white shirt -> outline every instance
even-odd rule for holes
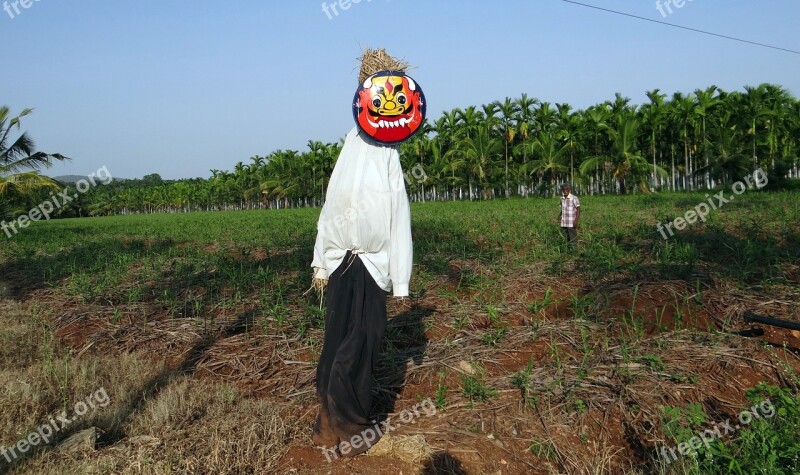
[[[379,144],[359,134],[358,129],[354,128],[347,134],[343,147],[333,170],[326,195],[326,200],[320,215],[312,265],[316,278],[327,279],[341,264],[348,250],[358,254],[371,276],[381,288],[397,297],[407,296],[413,258],[410,218],[410,209],[397,148]]]

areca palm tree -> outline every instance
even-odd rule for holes
[[[555,127],[557,119],[557,112],[551,106],[550,102],[540,102],[538,109],[537,107],[533,113],[536,132],[537,134],[541,132],[549,132]]]
[[[708,173],[716,180],[722,183],[728,183],[748,174],[749,162],[744,140],[746,137],[737,124],[733,123],[733,112],[728,109],[714,118],[715,137],[711,146],[712,159],[702,171]]]
[[[796,178],[800,177],[798,167],[800,160],[800,153],[797,152],[800,150],[800,101],[795,101],[792,105],[787,108],[788,112],[788,118],[786,126],[787,133],[783,136],[782,143],[782,155],[787,158],[787,164],[789,169],[787,175],[791,178]]]
[[[405,173],[406,189],[408,193],[413,193],[414,197],[418,197],[423,203],[425,200],[425,194],[424,181],[420,182],[416,180],[409,180],[410,174],[413,167],[419,164],[424,168],[424,158],[427,152],[429,139],[424,135],[420,134],[411,139],[400,144],[400,159],[401,167]]]
[[[242,180],[245,184],[243,191],[244,200],[248,203],[252,205],[257,202],[259,207],[264,206],[263,195],[261,192],[261,183],[266,179],[267,161],[266,157],[257,156],[250,157],[251,163],[246,169],[246,178]]]
[[[781,157],[779,152],[781,136],[786,133],[784,124],[788,122],[782,119],[786,117],[791,113],[791,107],[792,103],[791,96],[785,88],[771,84],[765,84],[764,86],[766,100],[765,125],[765,139],[767,147],[767,152],[770,159],[770,168],[774,170],[778,161],[782,162],[785,156]]]
[[[572,186],[575,186],[575,179],[574,172],[575,168],[574,161],[574,157],[579,145],[579,135],[581,123],[579,114],[571,113],[571,105],[563,103],[556,103],[557,113],[557,137],[563,141],[569,155],[569,175]]]
[[[486,125],[480,125],[473,136],[463,137],[450,152],[450,158],[463,161],[467,174],[470,199],[473,198],[472,186],[473,179],[477,179],[477,185],[485,197],[487,180],[492,175],[493,167],[502,155],[502,143],[496,138],[491,136],[489,129]]]
[[[320,186],[319,188],[322,201],[325,197],[324,187],[325,179],[325,164],[327,161],[328,146],[320,141],[309,140],[308,145],[311,156],[311,165],[312,189],[316,190],[317,176],[321,175],[319,180]],[[312,194],[317,193],[313,190]]]
[[[282,200],[284,207],[288,207],[291,199],[301,188],[301,182],[302,178],[293,171],[294,163],[297,159],[299,155],[296,151],[286,151],[280,150],[270,155],[269,160],[269,165],[270,173],[269,177],[265,182],[261,184],[262,189],[262,193],[276,200],[276,204],[279,208]]]
[[[616,182],[618,191],[624,195],[627,191],[626,183],[629,179],[634,181],[642,191],[648,191],[647,178],[649,167],[647,159],[642,155],[637,143],[640,122],[634,115],[626,115],[618,119],[617,129],[611,129],[610,135],[612,146],[611,155],[591,157],[584,162],[581,168],[583,172],[589,171],[600,163],[607,164]],[[662,175],[666,175],[665,171],[658,166],[656,172]]]
[[[0,198],[6,203],[16,200],[24,199],[44,189],[57,190],[61,188],[60,184],[51,178],[38,174],[40,169],[51,167],[55,161],[64,161],[70,159],[57,153],[36,152],[34,142],[25,131],[14,139],[11,135],[13,130],[19,131],[21,126],[20,119],[32,113],[32,109],[25,109],[17,116],[11,118],[10,109],[4,105],[0,110]]]
[[[625,115],[630,115],[635,111],[635,107],[630,105],[631,99],[627,97],[623,97],[621,93],[617,92],[613,101],[605,101],[614,117],[619,117]]]
[[[504,158],[505,162],[504,175],[504,189],[505,197],[509,198],[509,183],[508,179],[509,169],[509,145],[513,142],[516,135],[516,129],[513,124],[517,119],[517,114],[519,110],[516,102],[507,96],[503,102],[497,101],[493,102],[494,109],[499,115],[496,120],[497,127],[502,136],[504,145]]]
[[[758,123],[761,119],[764,113],[764,90],[762,86],[757,87],[745,86],[745,94],[740,94],[742,111],[749,127],[747,133],[752,137],[752,153],[753,167],[758,166],[757,146],[758,132]]]
[[[535,158],[522,167],[522,173],[529,176],[539,175],[540,192],[552,189],[553,180],[563,173],[567,173],[567,167],[563,162],[569,151],[569,145],[560,143],[553,133],[542,132],[530,143],[530,149],[531,155]]]
[[[462,176],[456,174],[464,165],[463,161],[446,156],[442,143],[439,137],[434,137],[429,142],[430,164],[425,170],[432,187],[434,200],[437,196],[437,187],[444,188],[454,201],[456,198],[455,188],[457,187],[460,191],[463,183]]]
[[[692,133],[694,129],[696,114],[695,106],[693,97],[676,91],[673,95],[670,105],[670,115],[675,128],[679,131],[681,144],[683,146],[684,160],[683,183],[683,189],[688,190],[693,187],[689,177],[692,173],[692,152],[693,148]]]
[[[516,125],[518,142],[515,146],[513,150],[515,154],[521,153],[522,158],[517,171],[527,163],[527,149],[526,145],[531,136],[531,132],[533,116],[533,108],[539,103],[538,99],[530,98],[523,92],[516,101],[517,112],[518,112]],[[518,180],[519,192],[525,197],[527,193],[527,184],[521,180]]]
[[[519,115],[519,122],[529,122],[532,120],[534,107],[539,103],[538,99],[534,98],[529,98],[526,93],[522,93],[516,101],[516,108]]]
[[[446,141],[448,147],[451,147],[456,142],[459,131],[458,124],[459,126],[459,117],[460,109],[454,109],[452,110],[443,112],[442,116],[435,121],[435,132],[439,135]]]
[[[485,108],[483,112],[478,110],[476,106],[470,106],[463,109],[456,109],[455,114],[457,118],[457,123],[461,128],[458,132],[458,137],[470,136],[474,134],[480,124],[484,123],[488,120],[493,120],[493,116],[485,115]]]
[[[643,105],[640,109],[644,126],[650,131],[650,149],[653,166],[652,179],[652,184],[653,188],[657,188],[657,152],[661,153],[658,142],[662,135],[662,130],[666,116],[666,110],[664,100],[667,94],[662,94],[659,89],[655,89],[646,93],[646,94],[651,103]]]
[[[470,200],[481,190],[484,197],[504,192],[509,197],[515,184],[524,197],[535,185],[548,186],[561,177],[589,184],[589,193],[627,192],[637,185],[643,190],[669,184],[669,188],[688,190],[700,185],[711,186],[742,178],[754,165],[769,166],[770,184],[779,184],[782,177],[797,178],[800,149],[800,102],[780,86],[765,84],[738,92],[726,92],[714,87],[695,90],[693,94],[677,93],[668,98],[657,89],[647,92],[650,102],[637,108],[621,95],[576,112],[567,104],[542,103],[527,96],[447,111],[434,121],[435,127],[424,126],[413,139],[400,146],[405,170],[417,163],[423,164],[427,178],[423,184],[411,183],[407,191],[422,199],[463,199],[463,186],[468,185]],[[310,141],[306,152],[276,151],[265,157],[254,156],[231,171],[212,170],[210,179],[170,181],[144,180],[104,191],[90,191],[96,201],[81,202],[81,209],[94,214],[210,209],[218,210],[260,206],[318,206],[324,198],[326,183],[342,145]],[[5,107],[0,124],[3,140],[0,181],[6,190],[33,190],[50,180],[35,173],[34,163],[44,167],[63,156],[35,154],[23,138],[12,142],[8,133],[28,111],[11,120]],[[664,168],[671,168],[671,180],[664,179]]]
[[[712,143],[709,139],[708,133],[707,122],[709,116],[714,113],[715,108],[721,103],[717,93],[719,88],[712,86],[704,90],[700,89],[696,89],[694,93],[695,103],[695,112],[700,120],[696,123],[699,128],[698,139],[701,145],[700,147],[705,163],[705,168],[710,168],[710,154]],[[704,180],[706,188],[711,188],[710,175],[705,173]]]
[[[609,120],[611,117],[611,112],[607,104],[598,104],[585,110],[582,116],[584,138],[584,142],[591,146],[589,154],[596,157],[606,153],[606,143],[608,140]],[[605,169],[595,162],[595,169],[591,175],[591,192],[605,192]],[[580,168],[582,174],[588,175],[587,170],[582,164]]]

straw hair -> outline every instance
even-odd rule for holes
[[[360,63],[359,84],[363,83],[368,77],[378,72],[385,70],[395,71],[405,73],[410,66],[406,61],[394,58],[387,53],[384,48],[374,49],[366,48],[359,59]]]

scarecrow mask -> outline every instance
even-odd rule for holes
[[[420,127],[424,120],[426,112],[426,104],[424,94],[418,84],[410,77],[400,72],[394,71],[381,71],[367,78],[359,87],[355,94],[353,106],[353,116],[359,128],[373,139],[381,143],[389,145],[397,144],[410,138]]]

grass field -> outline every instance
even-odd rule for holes
[[[391,437],[421,436],[417,450],[328,462],[309,440],[314,415],[314,367],[321,348],[323,313],[318,296],[307,292],[318,209],[305,209],[123,216],[37,223],[10,239],[0,234],[0,406],[0,446],[12,446],[56,414],[104,387],[111,400],[15,460],[11,468],[0,453],[0,473],[129,473],[725,473],[767,467],[766,474],[800,471],[800,412],[797,408],[800,333],[763,327],[764,335],[743,319],[744,311],[800,322],[800,244],[798,194],[748,192],[667,240],[656,230],[656,222],[669,222],[707,199],[705,193],[583,198],[578,249],[568,252],[556,223],[558,199],[526,199],[416,204],[411,207],[415,265],[408,302],[389,301],[390,319],[377,378],[381,412],[393,416],[430,397],[438,410],[392,431]],[[767,399],[783,409],[670,463],[660,449],[678,446],[703,430]],[[82,430],[94,427],[99,435],[92,447],[68,450],[59,443]]]

